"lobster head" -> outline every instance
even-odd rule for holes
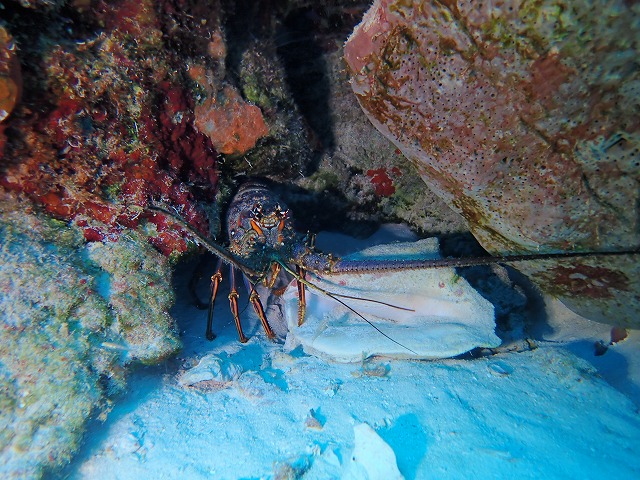
[[[256,269],[265,269],[275,258],[282,258],[287,259],[296,241],[296,236],[287,206],[272,192],[264,184],[257,182],[249,182],[242,185],[230,204],[227,215],[227,226],[230,242],[230,252],[244,259]]]

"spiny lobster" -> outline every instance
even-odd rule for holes
[[[268,338],[273,339],[275,335],[266,317],[262,303],[255,287],[260,281],[270,289],[283,269],[297,280],[299,306],[298,313],[298,326],[304,322],[306,303],[305,287],[312,288],[332,298],[356,314],[383,335],[388,337],[359,313],[345,303],[343,299],[356,298],[327,291],[315,285],[307,279],[307,272],[318,274],[358,273],[453,267],[463,267],[501,263],[510,263],[544,259],[563,259],[588,256],[637,255],[639,250],[549,253],[484,257],[451,258],[418,260],[347,260],[317,251],[314,246],[314,236],[299,234],[294,230],[292,216],[286,205],[263,183],[253,181],[243,184],[231,202],[227,214],[227,229],[230,247],[226,248],[206,238],[178,215],[159,205],[151,205],[149,209],[169,216],[195,239],[200,244],[219,258],[216,271],[211,278],[211,293],[208,309],[206,336],[210,341],[215,338],[212,327],[214,305],[222,276],[222,262],[227,263],[230,267],[231,286],[229,296],[230,305],[240,342],[248,341],[243,331],[239,317],[238,294],[235,283],[236,270],[240,271],[248,280],[249,298]],[[406,308],[371,299],[358,299],[406,310]]]

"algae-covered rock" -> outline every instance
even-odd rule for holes
[[[239,68],[239,82],[244,96],[260,108],[264,115],[269,131],[269,135],[257,143],[256,147],[246,155],[242,166],[237,165],[241,171],[246,169],[247,161],[251,166],[252,174],[295,178],[302,172],[309,170],[312,155],[308,129],[287,84],[285,71],[276,54],[276,47],[270,42],[256,42],[251,43],[243,53]]]
[[[168,312],[174,299],[170,281],[171,275],[169,260],[158,252],[139,235],[134,231],[129,231],[120,237],[117,242],[91,243],[86,246],[88,258],[96,263],[102,270],[100,281],[102,293],[113,311],[115,321],[111,326],[112,332],[124,340],[129,358],[146,363],[152,363],[173,353],[179,346],[173,327],[173,321]]]
[[[87,419],[108,407],[108,396],[124,387],[124,365],[134,359],[149,362],[167,355],[176,349],[178,341],[167,311],[171,303],[170,272],[167,260],[134,232],[122,236],[116,241],[86,245],[81,229],[28,211],[27,206],[14,200],[0,198],[0,412],[0,478],[39,478],[44,472],[65,464],[79,445]]]
[[[466,232],[468,228],[463,218],[452,210],[438,197],[426,187],[414,165],[403,155],[391,141],[380,133],[363,114],[349,85],[349,74],[344,67],[343,51],[340,49],[324,56],[331,95],[329,99],[330,119],[333,130],[335,149],[331,152],[324,152],[318,160],[318,169],[308,176],[297,180],[296,184],[308,191],[331,194],[321,196],[320,207],[297,205],[294,199],[288,199],[291,206],[302,212],[313,209],[316,217],[324,212],[331,217],[330,229],[336,229],[336,211],[343,213],[348,220],[345,224],[337,226],[347,232],[354,221],[407,222],[417,229],[432,235]]]

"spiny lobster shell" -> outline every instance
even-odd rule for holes
[[[250,266],[258,271],[265,271],[274,258],[279,258],[287,260],[291,258],[293,246],[299,242],[290,217],[288,207],[270,190],[260,182],[252,181],[242,185],[230,204],[227,215],[227,226],[230,244],[229,249],[233,254],[241,258]]]

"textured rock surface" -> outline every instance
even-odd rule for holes
[[[418,174],[416,167],[404,157],[398,148],[373,127],[361,111],[348,83],[350,77],[344,67],[343,52],[341,48],[324,56],[327,67],[327,80],[331,94],[329,101],[330,122],[333,126],[334,140],[334,150],[322,152],[318,160],[318,169],[310,175],[296,181],[300,187],[321,194],[325,205],[332,205],[330,209],[315,209],[302,204],[297,210],[302,216],[309,209],[313,215],[327,214],[335,217],[336,211],[341,212],[351,221],[402,221],[425,233],[433,235],[467,231],[467,226],[462,217],[454,212],[438,197],[425,187]],[[330,228],[348,231],[349,225],[329,225]],[[326,229],[328,224],[320,221]]]
[[[640,49],[640,14],[637,4],[622,1],[572,2],[549,0],[542,2],[445,2],[376,0],[346,45],[345,56],[353,75],[353,88],[372,123],[415,163],[429,186],[467,219],[475,236],[491,253],[635,248],[640,242],[639,224],[640,136],[639,96],[640,74],[633,65]],[[576,262],[560,265],[545,263],[521,268],[591,319],[638,325],[637,313],[640,309],[640,277],[636,261],[627,259],[619,261]]]
[[[78,447],[87,421],[98,414],[110,410],[109,396],[124,388],[124,365],[131,361],[154,362],[174,352],[180,344],[167,311],[173,301],[168,261],[145,241],[142,235],[131,233],[114,242],[85,244],[81,229],[29,212],[24,203],[8,199],[3,195],[0,204],[0,396],[0,477],[5,478],[39,478],[43,472],[64,465]]]

